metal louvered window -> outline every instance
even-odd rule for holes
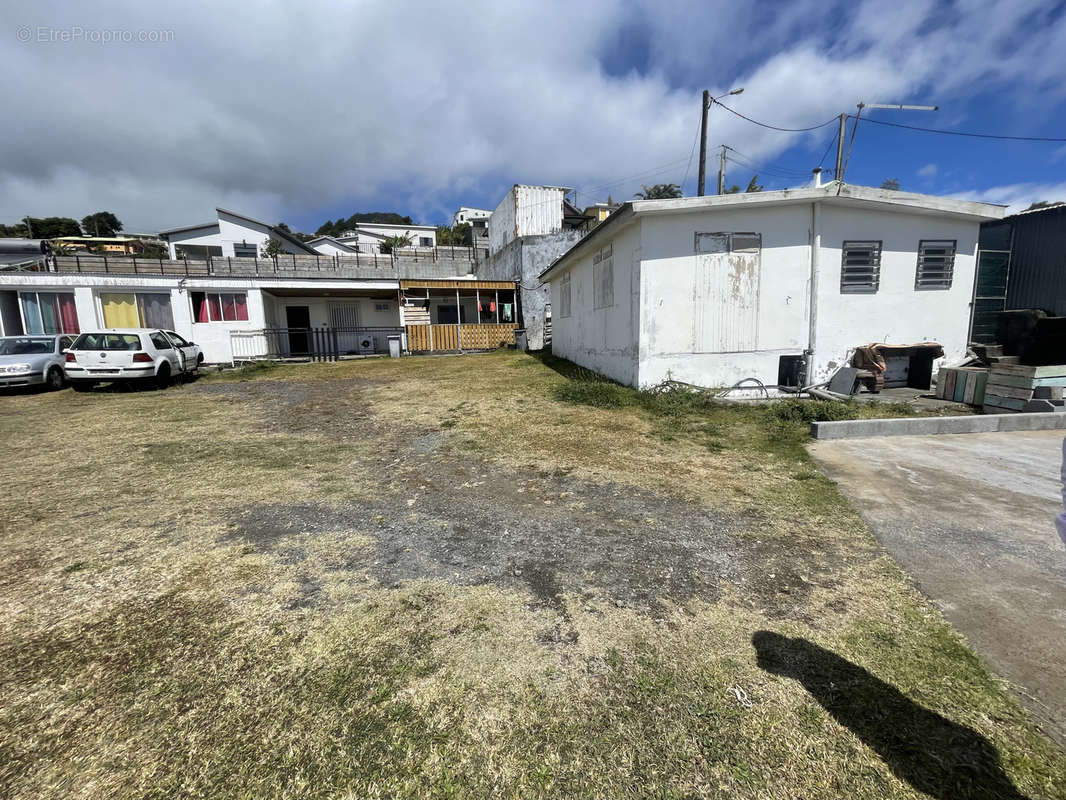
[[[571,316],[571,275],[568,271],[560,280],[559,287],[559,316],[565,318]]]
[[[957,240],[920,240],[918,251],[915,285],[915,290],[934,289],[948,289],[952,286],[954,264]]]
[[[841,293],[876,293],[879,287],[882,241],[844,241],[842,247],[841,282],[840,287]]]

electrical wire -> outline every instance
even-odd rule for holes
[[[923,132],[985,139],[1015,141],[1046,142],[1052,143],[1061,142],[1066,142],[1066,138],[1017,136],[999,135],[941,129],[928,128],[874,119],[868,117],[863,119],[864,122]],[[858,121],[858,115],[849,115],[849,117]]]
[[[702,125],[702,120],[701,124],[697,125],[696,132],[690,154],[688,163],[681,184],[682,191],[684,191],[684,186],[687,181],[687,178],[691,168],[693,158],[696,150],[696,146],[699,139],[700,132]]]
[[[803,132],[815,130],[825,127],[838,121],[838,117],[834,117],[826,122],[814,126],[799,128],[789,128],[767,124],[743,115],[726,105],[717,100],[711,101],[738,117],[762,127],[783,132]]]
[[[839,130],[833,134],[822,157],[818,163],[819,169],[823,165],[826,158],[831,150],[833,145],[839,137]],[[834,178],[836,177],[834,168]]]

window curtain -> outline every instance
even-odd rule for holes
[[[140,326],[134,294],[110,294],[102,293],[100,297],[104,316],[104,326],[108,328],[135,328]]]
[[[246,293],[234,294],[235,319],[239,321],[246,321],[249,319],[248,314]]]
[[[34,293],[25,293],[21,295],[25,332],[28,334],[44,334],[39,306],[38,294]]]
[[[219,294],[209,293],[208,296],[208,302],[210,313],[210,317],[211,321],[219,321],[223,320],[220,298]]]
[[[221,294],[222,308],[222,314],[221,318],[224,320],[231,321],[236,319],[234,303],[234,295],[230,294]]]
[[[208,312],[207,297],[206,293],[200,292],[193,292],[191,296],[193,304],[195,321],[198,323],[206,323],[210,321]]]
[[[58,312],[57,306],[58,300],[58,296],[54,293],[43,293],[38,293],[39,308],[41,315],[41,320],[44,333],[51,334],[59,333]]]
[[[59,293],[56,295],[58,308],[58,315],[60,322],[60,333],[75,334],[80,333],[80,329],[74,296],[72,293]]]
[[[151,328],[160,328],[166,330],[173,329],[174,325],[170,299],[169,294],[156,294],[138,294],[139,311],[143,326]]]

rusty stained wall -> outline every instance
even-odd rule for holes
[[[521,237],[510,242],[478,266],[478,276],[488,279],[519,281],[523,316],[522,323],[527,332],[527,339],[530,349],[539,350],[546,346],[545,337],[545,324],[546,306],[550,301],[550,288],[540,283],[539,275],[555,260],[579,241],[583,234],[575,230],[560,230],[550,234]]]

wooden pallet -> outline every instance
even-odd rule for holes
[[[984,402],[985,388],[989,374],[987,369],[971,367],[963,367],[953,368],[943,367],[939,370],[936,388],[936,396],[941,399],[974,405],[980,405]]]

